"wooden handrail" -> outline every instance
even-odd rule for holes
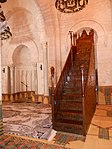
[[[56,94],[57,90],[58,90],[60,85],[62,82],[61,82],[63,79],[67,74],[69,70],[69,67],[71,67],[75,58],[76,51],[77,53],[76,47],[72,46],[69,53],[66,61],[62,71],[58,82],[56,86],[56,88],[54,94]],[[72,57],[73,55],[73,59]],[[66,74],[66,75],[65,76],[65,74]]]
[[[94,48],[94,44],[93,39],[91,36],[92,42],[92,43],[90,55],[89,61],[88,70],[87,76],[84,75],[84,69],[83,64],[81,68],[82,80],[82,84],[83,100],[83,116],[84,120],[83,121],[84,135],[86,135],[88,128],[94,113],[96,105],[96,77],[95,72],[96,74],[95,69],[95,61]],[[86,82],[84,82],[84,78],[88,78],[86,80]],[[92,33],[92,36],[90,32],[90,34],[92,37],[93,35]]]
[[[54,95],[51,96],[53,96],[52,99],[52,109],[53,115],[52,113],[52,118],[54,121],[55,113],[57,112],[59,103],[62,96],[63,84],[65,81],[67,75],[69,71],[69,69],[73,64],[74,58],[75,60],[75,55],[77,51],[75,46],[72,46],[69,53],[66,61],[62,71],[59,79],[55,89],[54,91]],[[55,112],[54,109],[54,105],[55,107]]]
[[[84,83],[85,85],[84,78],[84,65],[83,64],[80,66],[81,70],[81,77],[82,89],[82,96],[84,96],[85,87]]]

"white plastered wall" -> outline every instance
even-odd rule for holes
[[[14,0],[9,0],[9,2],[8,3],[3,5],[6,12],[9,24],[9,26],[12,26],[11,21],[11,16],[16,12],[14,11],[18,8],[24,9],[28,11],[27,15],[28,14],[30,18],[31,23],[30,26],[30,30],[33,35],[32,37],[35,42],[37,45],[39,51],[39,55],[38,60],[39,64],[43,63],[43,56],[42,52],[43,47],[43,43],[45,44],[46,41],[48,41],[48,69],[49,71],[51,66],[55,66],[55,75],[56,79],[55,80],[57,81],[60,75],[62,68],[64,64],[69,50],[68,47],[66,40],[68,35],[69,30],[73,30],[75,32],[81,28],[88,27],[93,28],[96,32],[98,36],[98,40],[96,46],[95,44],[96,55],[97,55],[96,59],[96,63],[98,70],[98,80],[99,86],[108,85],[112,85],[112,77],[111,79],[112,73],[112,41],[111,43],[112,35],[112,2],[109,0],[98,0],[92,1],[94,0],[89,0],[88,4],[83,10],[76,13],[71,14],[67,14],[59,12],[55,7],[55,1],[49,0],[32,0],[26,1],[28,0],[22,0],[24,1],[19,0],[15,3],[14,4]],[[6,52],[3,56],[4,59],[8,57],[13,51],[16,47],[16,46],[11,44],[10,40],[9,43],[3,44],[3,47],[4,51],[9,50],[10,52]],[[6,59],[5,62],[9,63]],[[48,76],[49,75],[50,77],[50,70]],[[15,9],[11,9],[14,7]],[[33,20],[32,22],[32,18],[33,16]],[[31,16],[29,15],[32,14]],[[46,31],[46,36],[45,34]]]
[[[81,11],[76,13],[70,14],[60,13],[57,9],[57,15],[59,12],[61,16],[59,21],[60,23],[60,28],[61,34],[60,32],[61,38],[60,36],[61,42],[61,49],[60,47],[61,53],[61,62],[63,66],[69,50],[68,47],[69,47],[67,41],[69,31],[71,30],[75,32],[77,32],[79,29],[87,27],[93,28],[96,32],[98,36],[98,40],[95,46],[96,54],[97,55],[96,60],[96,65],[98,69],[98,80],[99,86],[106,86],[112,85],[112,44],[111,39],[112,35],[112,14],[111,12],[112,8],[111,4],[109,0],[105,0],[102,2],[101,0],[97,0],[95,1],[89,0],[89,4]]]
[[[12,37],[6,41],[3,41],[2,48],[2,65],[4,66],[15,67],[12,59],[14,51],[18,46],[23,45],[27,46],[30,51],[31,55],[31,64],[34,69],[35,67],[37,78],[37,87],[36,92],[37,94],[48,95],[48,86],[47,82],[45,87],[44,83],[47,81],[45,80],[46,78],[48,83],[47,71],[46,73],[45,70],[46,66],[46,62],[44,59],[44,52],[48,51],[47,50],[47,45],[46,47],[44,46],[46,43],[47,42],[45,30],[43,18],[39,7],[36,1],[28,0],[30,1],[24,0],[21,4],[21,0],[16,1],[16,4],[14,0],[9,0],[9,2],[3,5],[4,12],[5,12],[8,24],[10,26],[12,34]],[[41,64],[43,69],[41,70],[40,68]]]

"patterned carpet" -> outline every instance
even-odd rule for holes
[[[57,132],[57,133],[54,139],[55,139],[54,145],[55,144],[57,144],[65,146],[66,145],[70,143],[68,142],[75,141],[80,141],[85,142],[85,136],[75,134],[62,132]]]
[[[112,111],[108,111],[107,109],[107,117],[112,117]]]
[[[109,140],[109,130],[110,129],[106,128],[99,127],[99,131],[98,136],[100,139],[105,139]]]
[[[20,138],[22,137],[17,137],[9,135],[2,135],[4,136],[0,136],[0,149],[71,149],[69,148],[68,148],[57,145],[45,143],[38,141],[31,140]]]
[[[4,129],[5,133],[11,134],[15,134],[18,135],[31,137],[36,138],[47,139],[48,136],[52,129],[51,114],[51,109],[50,105],[37,104],[33,103],[5,103],[2,108],[3,110],[3,117]]]

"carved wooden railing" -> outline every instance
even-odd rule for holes
[[[92,118],[95,110],[96,104],[96,79],[95,64],[94,46],[94,42],[92,42],[90,57],[89,62],[88,68],[88,72],[87,76],[84,76],[84,65],[81,66],[82,82],[83,102],[83,130],[85,136],[86,134],[88,129]],[[85,82],[84,78],[87,77],[86,82]]]
[[[58,109],[60,102],[61,98],[62,100],[62,92],[65,81],[66,83],[67,76],[69,72],[70,67],[73,65],[73,62],[75,58],[76,51],[76,47],[72,45],[71,48],[70,52],[69,53],[66,61],[62,71],[58,82],[54,91],[54,93],[52,93],[52,117],[53,121],[54,119],[56,115],[55,115],[58,110]],[[55,106],[55,111],[54,109]]]

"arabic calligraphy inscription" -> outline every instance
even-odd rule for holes
[[[71,13],[76,12],[83,9],[88,3],[88,0],[56,0],[55,5],[56,8],[60,11],[64,13]]]

